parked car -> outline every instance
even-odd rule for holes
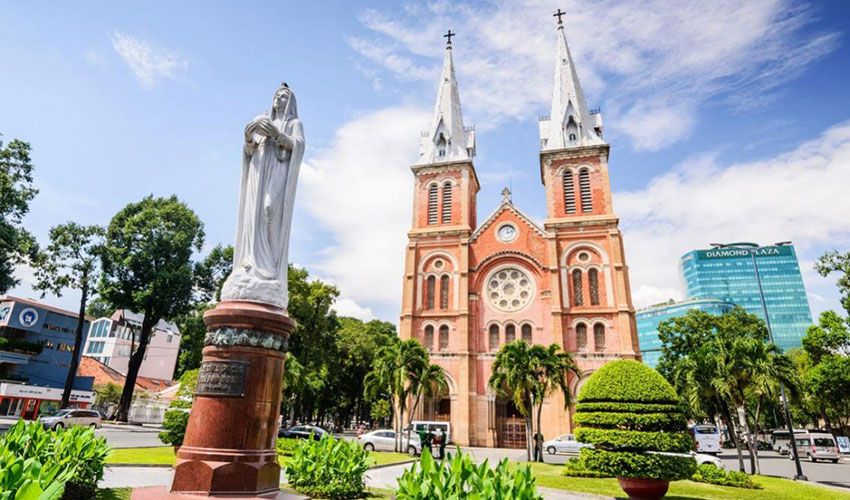
[[[801,458],[806,458],[811,462],[816,462],[819,460],[828,460],[838,464],[840,457],[840,452],[836,441],[832,434],[825,432],[809,432],[799,433],[795,432],[795,442],[797,450]],[[789,458],[793,459],[793,453],[789,453]]]
[[[719,469],[725,469],[725,466],[721,459],[713,455],[702,453],[698,453],[694,451],[690,451],[689,453],[656,452],[648,452],[651,453],[662,455],[682,457],[691,457],[695,459],[698,465],[702,465],[706,464],[715,466]]]
[[[577,454],[581,448],[588,447],[592,447],[592,445],[576,441],[576,440],[573,434],[564,434],[552,440],[543,443],[543,449],[545,450],[551,455],[558,453],[573,453]]]
[[[368,451],[395,451],[396,433],[392,430],[381,429],[362,434],[357,440],[363,448]],[[415,432],[411,432],[409,443],[405,431],[402,435],[402,449],[412,455],[416,455],[421,454],[422,446],[419,437]]]
[[[328,434],[328,432],[318,426],[308,425],[300,425],[288,428],[281,428],[278,433],[278,437],[295,439],[308,438],[312,435],[312,439],[316,440],[320,440],[324,434]]]
[[[446,421],[414,421],[403,429],[403,431],[406,435],[408,428],[411,428],[411,434],[414,434],[418,431],[423,430],[427,430],[428,432],[435,433],[437,429],[440,429],[442,433],[446,438],[446,443],[452,443],[451,423]]]
[[[94,428],[98,428],[102,427],[102,417],[99,412],[93,410],[71,409],[63,409],[48,415],[43,416],[39,418],[39,422],[46,428],[50,429],[65,428],[75,425],[84,426],[90,426]]]

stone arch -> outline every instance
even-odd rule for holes
[[[570,273],[573,269],[578,268],[585,269],[595,265],[597,270],[601,272],[604,281],[605,293],[605,297],[608,307],[615,307],[614,298],[612,268],[608,253],[603,249],[601,245],[591,241],[578,241],[572,243],[566,248],[562,252],[559,258],[560,275],[562,291],[562,306],[568,309],[572,306],[569,291],[569,285]],[[585,248],[597,253],[602,261],[601,267],[596,264],[579,265],[567,266],[568,257],[581,248]]]
[[[450,274],[453,293],[450,302],[455,308],[459,302],[459,276],[457,259],[449,252],[445,250],[432,250],[420,258],[417,270],[417,282],[416,307],[421,310],[423,307],[423,299],[425,295],[425,277],[432,273],[425,273],[424,269],[428,262],[437,257],[441,257],[447,260],[450,264],[452,268],[441,272]],[[433,273],[437,280],[440,275]]]

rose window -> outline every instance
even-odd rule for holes
[[[516,268],[508,268],[497,271],[490,276],[486,286],[486,295],[491,305],[497,309],[506,312],[516,311],[525,307],[532,300],[534,293],[534,286],[532,281],[524,271]]]

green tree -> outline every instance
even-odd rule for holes
[[[72,222],[52,227],[49,233],[50,244],[42,251],[38,252],[32,262],[35,271],[36,283],[32,288],[42,291],[42,298],[49,292],[59,296],[68,288],[80,291],[80,300],[73,351],[61,401],[61,408],[67,408],[79,363],[84,332],[87,303],[90,296],[96,293],[95,282],[104,245],[104,229],[98,225],[83,226]]]
[[[335,377],[336,391],[340,398],[340,402],[337,406],[339,422],[350,422],[353,415],[356,422],[369,418],[371,401],[364,397],[364,379],[372,368],[376,354],[380,347],[386,344],[396,337],[395,326],[391,323],[378,320],[373,320],[365,323],[356,318],[341,317],[336,335],[335,349],[337,358],[336,363],[339,368],[338,372],[345,375]]]
[[[195,264],[194,270],[196,286],[199,296],[199,300],[205,302],[216,301],[220,301],[221,290],[225,280],[232,271],[233,255],[234,251],[233,246],[228,246],[224,247],[220,244],[215,246],[203,260]]]
[[[20,282],[14,276],[15,266],[33,257],[37,248],[34,237],[22,226],[22,220],[29,210],[29,203],[39,191],[33,187],[33,167],[30,156],[31,146],[27,143],[16,139],[5,145],[0,139],[0,293],[5,293]]]
[[[86,314],[95,318],[110,317],[115,312],[115,308],[104,300],[101,296],[96,296],[89,300],[86,310]]]
[[[178,316],[175,322],[180,332],[180,343],[175,376],[178,377],[187,371],[199,368],[202,358],[202,353],[207,330],[203,318],[204,313],[214,306],[206,302],[197,302],[185,313]]]
[[[810,326],[802,340],[803,349],[810,357],[813,363],[818,364],[825,356],[841,353],[847,354],[850,349],[850,331],[848,331],[848,321],[833,311],[824,311],[820,315],[818,324]]]
[[[138,312],[144,315],[137,348],[130,358],[125,385],[116,415],[117,420],[126,422],[133,395],[133,388],[149,342],[153,326],[162,319],[171,319],[187,311],[192,305],[193,277],[192,252],[200,250],[204,238],[203,225],[194,212],[174,196],[165,199],[149,196],[138,202],[129,204],[115,215],[107,228],[105,249],[102,260],[103,274],[100,287],[102,296],[116,307]]]
[[[423,372],[428,363],[428,354],[424,347],[415,339],[403,341],[394,338],[391,342],[380,348],[377,354],[373,369],[365,378],[365,389],[368,397],[375,399],[385,396],[391,400],[393,408],[394,426],[396,433],[395,451],[401,452],[401,435],[405,412],[417,375]]]
[[[568,382],[570,374],[579,379],[582,373],[571,354],[562,350],[559,345],[553,343],[548,348],[538,345],[532,346],[532,353],[538,360],[538,387],[535,395],[537,419],[536,426],[537,426],[536,435],[542,436],[542,407],[545,399],[555,393],[559,392],[563,395],[565,411],[572,404],[573,398],[569,390]],[[534,440],[536,445],[535,457],[539,462],[543,463],[543,439]]]
[[[532,436],[533,432],[532,415],[536,395],[540,393],[538,374],[538,360],[531,348],[526,342],[520,340],[502,345],[491,368],[491,375],[487,385],[500,396],[513,402],[519,412],[525,418],[527,443],[527,460],[531,462]]]
[[[410,391],[412,403],[408,419],[407,442],[410,443],[412,428],[412,421],[422,400],[426,398],[432,398],[441,393],[447,386],[446,374],[443,368],[435,364],[431,364],[427,356],[424,365],[420,367],[420,371],[412,375],[412,378]]]
[[[690,310],[684,315],[661,322],[658,327],[659,337],[661,344],[661,354],[656,369],[660,373],[672,383],[673,372],[678,361],[688,356],[714,337],[716,326],[717,316],[708,313],[700,310]]]
[[[95,401],[98,405],[107,406],[117,404],[120,399],[122,389],[119,385],[112,382],[109,382],[105,384],[98,384],[93,387],[93,391],[95,392]]]
[[[836,250],[832,250],[824,253],[815,264],[815,269],[820,275],[825,277],[832,273],[838,273],[837,286],[842,295],[841,303],[848,315],[850,315],[850,252],[842,254]]]

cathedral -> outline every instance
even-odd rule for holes
[[[420,159],[411,168],[414,175],[414,209],[405,262],[399,337],[417,339],[429,350],[432,362],[444,367],[449,385],[443,394],[424,402],[414,419],[451,421],[454,443],[473,446],[525,447],[525,423],[512,403],[497,396],[488,386],[492,364],[501,345],[521,339],[531,344],[557,344],[574,356],[584,375],[569,382],[574,395],[589,375],[611,359],[641,359],[622,238],[613,209],[608,169],[609,144],[604,141],[601,113],[587,107],[560,18],[557,25],[551,114],[540,119],[539,175],[545,190],[546,219],[541,226],[513,204],[506,188],[501,204],[479,225],[476,198],[480,187],[473,160],[476,150],[474,127],[464,127],[449,35],[432,123],[421,136]],[[562,394],[553,395],[543,404],[542,427],[545,440],[572,431],[572,410],[565,407]]]

